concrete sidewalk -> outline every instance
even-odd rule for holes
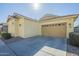
[[[49,47],[47,46],[45,46],[39,50],[34,56],[66,56],[66,51],[61,50]]]

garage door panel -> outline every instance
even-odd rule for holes
[[[62,23],[60,24],[55,24],[43,25],[42,28],[42,35],[46,36],[59,37],[66,37],[66,23]]]

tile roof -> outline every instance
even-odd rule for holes
[[[79,14],[74,14],[70,15],[60,16],[49,14],[45,14],[44,16],[39,19],[39,21],[46,20],[54,19],[58,18],[67,17],[74,17],[72,16],[78,17],[79,15]],[[13,15],[9,15],[8,18],[7,22],[8,22],[10,18],[17,18],[15,19],[19,18],[23,18],[27,20],[36,21],[38,21],[29,17],[25,16],[22,15],[17,13],[13,13]]]
[[[13,15],[9,15],[8,18],[7,22],[8,22],[10,18],[15,18],[16,19],[23,18],[27,20],[35,21],[37,21],[29,17],[25,16],[22,15],[17,13],[13,13]]]
[[[48,20],[53,19],[65,17],[75,17],[73,16],[78,17],[79,15],[79,14],[75,14],[62,16],[50,15],[51,14],[47,15],[48,14],[44,15],[41,19],[40,17],[40,21],[44,20]]]

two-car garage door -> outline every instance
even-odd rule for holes
[[[42,35],[45,36],[60,37],[66,38],[64,37],[66,37],[66,23],[57,23],[55,24],[48,24],[42,25],[42,29],[41,27],[42,31]]]

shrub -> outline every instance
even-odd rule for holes
[[[9,33],[1,33],[1,36],[5,39],[10,39],[11,38],[11,34]]]
[[[76,46],[79,46],[79,33],[77,33],[73,32],[69,34],[69,43]]]

